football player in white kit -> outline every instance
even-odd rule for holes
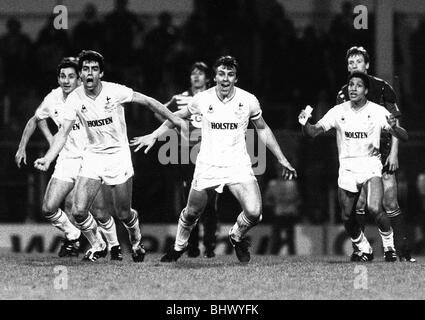
[[[78,55],[80,75],[83,85],[74,90],[68,97],[65,106],[64,121],[55,138],[53,144],[44,157],[37,159],[34,164],[36,168],[45,172],[64,146],[70,132],[78,119],[86,131],[88,138],[88,143],[84,152],[80,172],[76,182],[72,211],[77,226],[89,241],[91,247],[87,252],[84,259],[93,261],[105,255],[106,245],[97,235],[97,224],[89,210],[102,184],[110,189],[115,213],[129,232],[133,262],[143,262],[146,253],[142,242],[138,214],[131,210],[132,194],[132,178],[134,174],[127,135],[123,103],[134,102],[150,108],[153,112],[157,112],[169,119],[178,127],[186,127],[185,123],[156,100],[133,90],[125,86],[101,80],[104,73],[104,58],[100,53],[90,50],[84,50]]]
[[[382,239],[384,250],[384,260],[390,262],[396,261],[397,257],[394,248],[393,233],[388,216],[386,215],[382,205],[383,193],[381,155],[379,151],[381,131],[385,130],[401,140],[408,140],[407,132],[397,124],[395,117],[385,108],[367,100],[366,96],[369,86],[369,78],[364,72],[352,72],[348,79],[348,89],[350,100],[333,107],[314,126],[306,122],[302,129],[307,135],[314,137],[331,129],[336,128],[339,162],[338,195],[344,226],[352,241],[361,253],[359,261],[369,261],[373,260],[372,248],[362,230],[355,217],[355,209],[362,187],[366,189],[368,210],[374,217]],[[300,123],[312,116],[302,110],[299,116]]]
[[[73,192],[73,188],[80,169],[83,151],[87,142],[87,137],[78,121],[74,126],[64,147],[58,157],[54,172],[48,184],[43,201],[42,212],[46,219],[65,234],[65,240],[58,254],[60,257],[69,256],[79,256],[79,244],[80,230],[73,225],[73,219],[71,213]],[[57,68],[58,83],[59,87],[53,90],[46,96],[41,104],[37,109],[34,116],[29,119],[23,133],[15,158],[18,168],[23,161],[26,165],[26,147],[30,138],[34,132],[35,126],[39,126],[51,146],[53,138],[47,124],[47,118],[51,118],[59,128],[63,122],[63,112],[66,99],[71,92],[79,85],[77,60],[71,56],[63,59]],[[108,203],[108,196],[100,192],[92,205],[91,210],[99,224],[101,232],[105,235],[111,255],[111,260],[122,260],[122,253],[117,236],[115,222],[111,215],[112,208]],[[59,207],[65,200],[64,213]]]
[[[174,247],[161,258],[161,262],[170,262],[177,261],[186,249],[191,231],[205,208],[208,198],[207,194],[208,190],[214,189],[221,194],[224,186],[228,187],[240,204],[243,210],[239,215],[236,222],[229,232],[229,239],[235,250],[239,262],[246,263],[250,261],[249,244],[246,238],[248,231],[260,222],[262,209],[261,194],[247,150],[245,137],[248,124],[251,120],[257,129],[259,138],[271,151],[276,157],[282,167],[282,176],[287,179],[295,178],[297,174],[282,152],[271,130],[262,117],[262,111],[256,96],[236,86],[237,78],[238,64],[235,58],[231,56],[223,56],[216,61],[214,66],[216,86],[197,94],[189,106],[176,112],[181,118],[187,118],[194,114],[202,115],[202,139],[188,201],[180,215]],[[145,153],[152,147],[159,136],[172,126],[168,120],[154,132],[135,141],[133,145],[138,145],[135,151],[146,145]]]

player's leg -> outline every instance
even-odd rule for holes
[[[374,218],[379,230],[381,236],[384,249],[385,259],[387,261],[395,261],[397,257],[396,257],[395,253],[393,235],[393,231],[391,227],[390,221],[388,217],[384,211],[382,204],[383,194],[383,185],[381,177],[373,177],[365,183],[365,189],[367,197],[367,207],[368,211]]]
[[[394,233],[394,239],[396,251],[399,256],[400,261],[406,261],[415,262],[416,260],[411,257],[404,217],[401,210],[399,206],[397,192],[397,181],[395,173],[384,172],[382,176],[384,193],[383,200],[383,206],[386,213],[390,220]]]
[[[89,210],[100,188],[101,184],[101,180],[80,176],[79,176],[76,181],[72,212],[77,226],[87,239],[91,247],[87,252],[83,260],[89,260],[94,261],[101,257],[105,257],[107,253],[107,246],[102,237],[99,231],[97,223]]]
[[[341,218],[344,225],[346,231],[350,237],[352,242],[357,248],[359,253],[354,253],[351,257],[351,261],[369,261],[373,260],[373,256],[372,249],[357,220],[355,214],[355,209],[357,200],[359,196],[359,192],[355,193],[338,187],[338,198],[341,209]]]
[[[114,213],[114,208],[113,204],[111,187],[104,184],[102,184],[100,189],[95,198],[90,210],[97,222],[98,223],[99,231],[104,235],[108,245],[108,249],[111,255],[111,260],[122,260],[122,253],[117,234],[115,221],[113,217]]]
[[[161,259],[161,262],[172,262],[177,261],[187,248],[188,244],[188,240],[191,232],[194,227],[198,221],[200,216],[204,210],[208,200],[208,194],[206,190],[196,190],[192,188],[189,193],[188,202],[186,206],[182,211],[179,218],[175,243],[173,248],[166,253]]]
[[[361,189],[359,197],[357,201],[356,208],[356,218],[363,232],[364,232],[365,228],[366,220],[365,210],[366,212],[366,196],[365,187],[361,188]]]
[[[60,257],[67,256],[78,256],[79,242],[79,238],[81,234],[80,230],[73,224],[66,213],[60,209],[60,206],[70,193],[74,186],[74,182],[65,181],[52,177],[49,182],[43,199],[42,210],[44,216],[51,224],[60,230],[65,233],[65,240],[58,254]],[[65,200],[65,212],[67,208],[67,203]]]
[[[248,250],[249,244],[246,238],[248,231],[260,222],[262,209],[261,204],[261,195],[257,180],[250,180],[250,181],[232,184],[228,185],[229,189],[238,201],[242,208],[242,212],[238,216],[236,222],[229,232],[229,239],[231,243],[235,248],[235,252],[240,262],[249,262],[250,258],[250,254]]]
[[[146,252],[142,243],[142,238],[140,228],[139,219],[137,211],[131,208],[132,198],[133,177],[130,177],[123,183],[111,186],[112,196],[114,207],[114,211],[118,219],[121,221],[128,232],[132,253],[133,262],[143,262]]]
[[[218,212],[217,214],[218,208],[218,193],[214,191],[210,191],[209,197],[207,205],[204,211],[202,219],[203,231],[203,241],[205,249],[204,256],[208,258],[211,258],[215,256],[216,238],[217,238],[216,231],[217,233]]]

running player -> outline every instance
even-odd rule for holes
[[[382,205],[383,192],[382,179],[382,166],[379,148],[381,131],[386,130],[401,139],[407,140],[407,133],[403,128],[399,127],[393,115],[383,107],[367,100],[366,95],[369,88],[369,77],[363,72],[352,72],[349,77],[348,86],[350,101],[337,105],[330,109],[321,120],[314,125],[307,123],[302,128],[307,135],[314,137],[331,129],[336,128],[339,162],[338,195],[344,226],[352,241],[360,253],[358,261],[369,261],[373,260],[372,248],[362,230],[355,217],[354,211],[361,189],[364,188],[368,199],[367,204],[368,210],[373,216],[379,229],[383,244],[385,261],[397,261],[394,245],[393,233],[388,216],[384,212]],[[299,116],[300,123],[311,117],[303,109]]]
[[[384,188],[383,206],[387,214],[390,219],[394,234],[395,247],[400,261],[415,262],[416,260],[411,257],[411,251],[408,241],[404,218],[397,199],[397,182],[396,173],[399,167],[398,156],[398,150],[399,142],[397,138],[386,132],[382,133],[380,146],[381,158],[383,165],[383,172],[382,177]],[[392,87],[385,81],[379,78],[369,75],[370,89],[368,90],[367,99],[386,108],[399,121],[401,113],[397,105],[397,101],[396,95]],[[348,71],[350,72],[359,71],[367,74],[369,67],[370,59],[366,50],[362,47],[352,47],[347,52],[346,56]],[[357,219],[364,230],[365,216],[366,199],[364,189],[361,193],[356,209]],[[342,87],[337,96],[336,103],[339,104],[349,100],[348,89],[346,85]],[[355,249],[351,257],[354,262],[358,259],[358,252]]]
[[[131,210],[133,168],[127,135],[123,103],[132,102],[146,106],[168,118],[176,125],[184,128],[186,123],[174,115],[160,103],[152,98],[137,92],[125,86],[101,80],[104,74],[104,58],[100,53],[90,50],[83,50],[79,55],[78,67],[83,85],[74,90],[67,98],[63,117],[64,121],[57,134],[52,145],[44,157],[37,159],[34,164],[37,169],[46,171],[64,146],[78,118],[88,137],[88,143],[83,158],[79,175],[76,182],[72,211],[77,226],[87,238],[91,246],[83,259],[93,261],[104,256],[107,249],[104,241],[97,236],[97,224],[89,210],[103,182],[106,188],[110,189],[114,210],[117,216],[123,223],[129,233],[133,262],[143,262],[146,253],[142,242],[138,214]]]
[[[190,79],[191,87],[187,90],[180,94],[173,96],[171,100],[164,105],[173,112],[186,107],[193,100],[193,96],[200,92],[205,91],[209,86],[210,79],[208,66],[203,62],[195,62],[190,68]],[[217,216],[217,209],[218,193],[212,191],[209,195],[209,200],[204,212],[202,219],[204,230],[203,241],[205,249],[204,256],[210,258],[216,256],[214,251],[216,244]],[[188,138],[189,147],[187,151],[190,157],[195,148],[198,148],[201,138],[202,117],[198,115],[191,115],[189,123],[189,129]],[[179,173],[181,180],[185,204],[188,198],[195,167],[195,159],[189,158],[189,163],[180,163],[179,168]],[[190,235],[188,242],[188,248],[187,253],[189,257],[196,257],[200,255],[199,242],[199,224],[196,224]],[[154,115],[163,123],[166,119],[157,114]],[[131,143],[135,143],[139,137],[135,137]]]
[[[59,154],[54,172],[48,184],[42,206],[42,211],[45,218],[65,234],[65,240],[58,254],[60,257],[67,256],[79,256],[79,245],[80,230],[74,226],[71,211],[74,184],[79,172],[83,152],[87,139],[86,134],[82,129],[80,124],[76,123],[73,128],[63,150]],[[26,147],[30,138],[34,132],[35,126],[39,126],[51,146],[53,138],[47,124],[47,118],[51,118],[59,129],[63,121],[63,111],[67,96],[79,85],[77,59],[69,57],[63,59],[57,68],[57,74],[59,87],[51,91],[45,98],[42,103],[37,109],[34,116],[29,119],[24,130],[15,159],[17,166],[20,167],[22,162],[26,163]],[[122,252],[117,238],[115,222],[111,215],[111,207],[106,205],[107,198],[100,192],[92,206],[92,211],[100,226],[100,231],[105,235],[111,255],[111,260],[122,260]],[[64,202],[64,212],[59,207]]]
[[[257,129],[259,138],[275,155],[282,167],[282,174],[284,178],[289,179],[296,177],[296,171],[290,164],[282,152],[272,132],[263,118],[259,102],[254,95],[235,86],[237,81],[238,63],[233,56],[222,56],[215,62],[214,69],[216,86],[197,94],[189,106],[174,113],[185,119],[193,115],[202,115],[202,139],[188,201],[180,215],[174,247],[161,258],[161,262],[170,262],[177,261],[186,249],[191,231],[196,224],[207,203],[209,190],[215,190],[221,194],[224,186],[228,187],[240,204],[243,210],[239,215],[236,222],[229,232],[229,239],[235,250],[236,255],[239,261],[245,263],[250,262],[249,244],[246,238],[248,231],[260,222],[262,208],[260,191],[247,150],[245,137],[248,124],[251,120]],[[146,145],[145,153],[153,146],[158,138],[172,126],[168,120],[155,131],[132,144],[136,147],[135,151]]]

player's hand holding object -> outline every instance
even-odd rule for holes
[[[312,116],[311,114],[313,110],[313,108],[309,105],[307,105],[305,109],[302,109],[298,117],[298,120],[300,124],[304,126],[309,118]]]

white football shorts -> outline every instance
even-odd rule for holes
[[[206,164],[199,161],[196,164],[192,182],[192,188],[198,191],[201,191],[207,189],[214,188],[218,193],[222,193],[224,186],[237,183],[242,183],[257,180],[253,172],[251,165],[231,166],[223,167]]]
[[[382,177],[382,164],[380,160],[376,158],[371,158],[371,160],[364,165],[360,171],[358,166],[356,166],[356,169],[351,168],[349,163],[341,164],[339,169],[338,186],[343,189],[355,193],[360,192],[363,184],[373,177]]]
[[[108,154],[104,154],[89,152],[84,153],[81,169],[79,175],[85,177],[102,181],[105,185],[117,185],[125,182],[134,175],[134,171],[132,163],[130,150],[126,149],[116,153]]]
[[[52,177],[63,181],[75,183],[80,171],[82,163],[82,157],[76,158],[63,158],[59,157],[56,162],[55,168]]]

